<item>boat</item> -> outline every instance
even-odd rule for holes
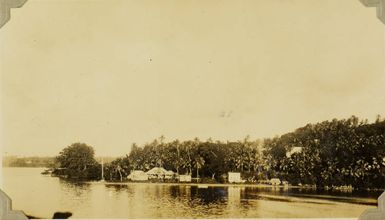
[[[52,169],[47,169],[42,172],[40,173],[43,175],[51,175],[52,173]]]

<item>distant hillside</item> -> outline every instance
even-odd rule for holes
[[[25,157],[9,156],[5,156],[7,157],[3,157],[2,166],[5,167],[53,167],[54,165],[54,157]]]
[[[5,167],[53,167],[55,163],[55,157],[27,157],[9,156],[5,156],[7,157],[3,157],[2,166]],[[103,157],[103,162],[105,163],[109,163],[117,158],[115,157]],[[98,162],[101,162],[102,157],[98,157],[96,158]]]

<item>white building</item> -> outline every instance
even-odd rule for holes
[[[231,183],[240,183],[242,182],[241,178],[241,174],[238,172],[228,172],[228,182]]]
[[[182,182],[191,182],[192,178],[191,179],[191,175],[179,175],[179,181]]]
[[[270,180],[270,184],[273,185],[280,185],[281,184],[281,180],[278,178],[273,178]]]
[[[173,179],[175,175],[175,173],[171,170],[167,170],[165,176],[164,175],[165,179]]]
[[[127,178],[128,180],[137,181],[147,181],[148,179],[148,175],[144,172],[140,170],[135,170],[130,173],[130,174]]]
[[[168,171],[162,167],[155,167],[150,170],[146,172],[147,175],[149,179],[170,179],[174,178],[175,173],[174,172],[170,170]]]

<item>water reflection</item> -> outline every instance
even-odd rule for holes
[[[63,180],[58,178],[61,189],[66,193],[70,194],[72,196],[76,197],[80,197],[84,195],[85,194],[89,193],[89,192],[91,189],[90,184],[88,183],[72,182],[74,181]]]
[[[58,197],[59,203],[56,208],[60,208],[55,211],[65,211],[62,207],[66,207],[68,202],[68,198],[71,198],[71,202],[73,206],[78,207],[84,204],[85,202],[90,200],[91,190],[91,185],[86,183],[80,183],[63,180],[62,180],[58,178],[57,179],[59,183],[60,191],[60,195],[59,193],[55,195],[50,195],[53,196]]]
[[[239,204],[241,200],[241,188],[237,186],[231,186],[229,187],[228,188],[228,204]]]
[[[227,214],[233,217],[237,216],[239,214],[237,214],[240,209],[239,204],[240,206],[241,196],[241,191],[240,187],[228,187],[228,191],[227,208]]]
[[[198,198],[201,203],[206,205],[212,203],[221,203],[225,202],[225,198],[227,193],[224,187],[214,187],[200,188],[196,186],[192,186],[191,189],[191,197],[196,198]]]
[[[376,203],[376,199],[382,192],[349,192],[319,191],[312,189],[301,189],[274,187],[262,188],[237,186],[203,187],[184,185],[177,185],[132,183],[125,185],[116,185],[101,183],[78,183],[42,176],[39,169],[33,169],[13,168],[4,172],[4,189],[13,200],[14,208],[22,210],[33,216],[50,217],[54,211],[69,211],[73,213],[73,218],[215,218],[270,217],[274,218],[287,217],[356,217],[368,208],[373,208]],[[24,198],[34,198],[32,202]]]
[[[126,191],[129,187],[126,185],[109,185],[107,184],[105,185],[106,189],[110,190],[114,190],[116,192]]]

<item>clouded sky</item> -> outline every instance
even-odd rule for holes
[[[346,118],[353,115],[374,120],[377,114],[385,115],[385,25],[376,18],[375,8],[366,8],[357,0],[275,0],[224,1],[156,0],[96,0],[80,1],[58,0],[30,0],[21,8],[12,10],[12,18],[0,31],[1,115],[1,146],[8,155],[55,155],[63,148],[74,142],[84,142],[94,147],[97,155],[123,155],[128,152],[132,143],[142,144],[162,135],[166,135],[166,141],[176,138],[183,140],[197,137],[201,139],[238,140],[248,135],[254,138],[270,137],[288,132],[306,124],[337,118]]]

